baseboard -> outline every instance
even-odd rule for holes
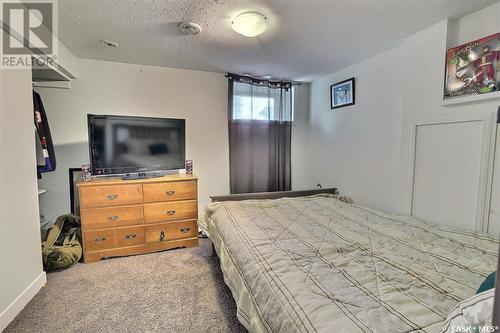
[[[9,324],[22,310],[46,283],[46,273],[42,272],[13,302],[0,314],[0,332],[2,332]]]

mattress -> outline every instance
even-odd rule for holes
[[[433,224],[411,217],[389,215],[373,210],[340,201],[329,195],[264,200],[212,203],[206,210],[205,220],[200,221],[200,227],[208,232],[220,258],[224,279],[237,303],[237,315],[242,324],[252,332],[440,332],[449,311],[459,302],[473,295],[485,277],[496,269],[499,240],[491,236]]]

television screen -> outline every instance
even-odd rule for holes
[[[92,175],[100,175],[134,173],[163,170],[183,169],[185,161],[185,119],[153,118],[106,115],[88,115],[89,145]]]

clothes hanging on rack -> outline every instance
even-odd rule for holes
[[[46,114],[40,95],[34,91],[33,92],[34,121],[36,128],[36,132],[40,142],[44,158],[44,165],[37,165],[37,170],[39,174],[47,172],[55,171],[56,167],[56,161],[54,148],[52,140],[49,126]]]
[[[35,125],[34,131],[35,129],[35,147],[36,155],[37,167],[41,167],[46,165],[45,159],[44,152],[39,135]]]

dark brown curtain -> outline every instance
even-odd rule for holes
[[[229,89],[229,139],[230,161],[230,187],[231,194],[291,190],[291,141],[293,97],[291,82],[277,82],[258,80],[247,77],[228,75]]]

